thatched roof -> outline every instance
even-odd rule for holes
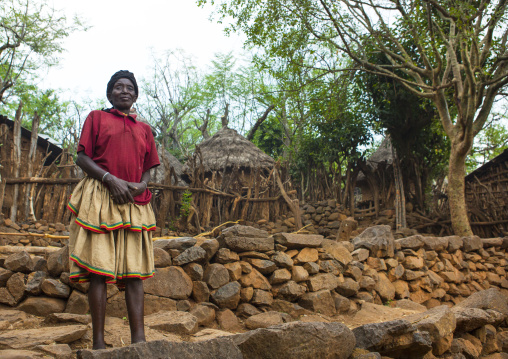
[[[153,175],[154,176],[153,181],[159,183],[163,183],[165,176],[166,171],[169,170],[165,165],[163,157],[165,157],[170,167],[174,168],[175,173],[178,177],[178,182],[174,184],[174,177],[171,178],[171,185],[187,186],[189,184],[182,179],[183,169],[183,164],[180,163],[179,160],[168,151],[163,148],[161,144],[157,144],[157,150],[159,158],[161,165],[156,168]]]
[[[383,140],[381,144],[375,152],[371,155],[367,161],[368,164],[375,170],[379,164],[384,162],[387,164],[393,164],[393,156],[392,145],[389,137],[387,135]]]
[[[369,167],[374,171],[376,171],[379,164],[384,163],[388,165],[393,164],[393,156],[392,145],[389,136],[386,136],[380,145],[376,150],[369,158],[366,162]],[[366,178],[364,173],[361,170],[357,178],[357,182],[364,181]]]
[[[198,146],[202,155],[203,165],[206,172],[213,171],[235,167],[244,168],[256,168],[256,167],[268,169],[274,167],[275,161],[252,143],[232,129],[227,128],[223,128],[211,137],[203,142]],[[184,167],[184,172],[188,171],[188,162]]]

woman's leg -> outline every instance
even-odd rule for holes
[[[131,336],[131,343],[146,342],[144,328],[144,293],[142,279],[129,279],[125,281],[126,287],[126,296],[125,296],[128,314]]]
[[[105,349],[104,332],[105,314],[107,294],[106,277],[98,275],[92,274],[90,276],[90,284],[88,293],[88,297],[92,321],[93,335],[93,349]]]

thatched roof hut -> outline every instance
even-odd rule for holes
[[[235,168],[248,171],[253,168],[259,168],[269,170],[275,165],[275,161],[252,143],[232,129],[227,128],[223,128],[211,137],[203,142],[198,146],[202,161],[201,163],[204,169],[205,173],[219,170],[226,171]],[[189,162],[187,162],[183,168],[184,174],[189,174]],[[195,153],[192,159],[196,160],[197,153]]]

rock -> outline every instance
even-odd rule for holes
[[[312,262],[308,262],[303,265],[303,267],[310,275],[319,273],[320,269],[319,265],[316,263]]]
[[[247,303],[241,303],[238,307],[236,311],[236,314],[238,317],[245,318],[262,313],[261,311],[251,304]]]
[[[356,346],[374,352],[378,352],[382,355],[392,358],[421,358],[432,349],[432,344],[429,333],[422,333],[415,331],[410,322],[402,319],[398,319],[392,321],[362,325],[352,330],[356,339]]]
[[[30,273],[33,269],[34,265],[32,260],[30,256],[25,250],[21,252],[15,253],[8,256],[5,260],[3,266],[8,270],[15,272]]]
[[[279,287],[277,294],[277,296],[281,297],[289,301],[294,301],[296,300],[303,295],[306,291],[306,287],[298,284],[294,281],[287,281],[289,282],[285,283]]]
[[[186,300],[180,300],[176,302],[176,310],[186,312],[190,311],[191,305],[190,301]]]
[[[212,293],[211,297],[212,301],[216,304],[221,308],[236,309],[240,300],[240,293],[241,285],[237,281],[228,283],[221,287],[216,291]]]
[[[217,319],[217,321],[220,327],[224,330],[231,332],[236,332],[242,330],[242,327],[239,322],[237,317],[236,316],[231,310],[227,309],[216,313]]]
[[[44,280],[41,287],[43,292],[50,297],[61,298],[68,298],[70,294],[70,287],[57,280],[50,278]]]
[[[347,218],[343,220],[340,224],[340,226],[336,236],[336,241],[349,241],[351,237],[351,233],[357,229],[358,227],[358,222],[351,217],[347,217]]]
[[[68,326],[48,327],[35,329],[13,330],[0,333],[0,345],[15,349],[31,348],[37,345],[45,344],[49,342],[64,343],[71,343],[81,338],[86,333],[87,329],[87,325],[66,325]]]
[[[273,302],[273,295],[271,292],[262,290],[260,289],[255,289],[251,301],[252,304],[259,306],[270,306]]]
[[[188,248],[175,258],[173,260],[173,264],[179,266],[185,265],[185,264],[193,262],[204,262],[205,258],[207,254],[206,252],[202,247],[198,247],[194,246],[195,247]]]
[[[156,271],[153,277],[144,281],[144,289],[145,293],[152,294],[158,296],[166,297],[174,299],[187,299],[192,293],[193,286],[191,278],[186,274],[182,268],[174,266],[166,268],[161,268]]]
[[[196,238],[190,237],[180,237],[182,238],[163,239],[159,239],[153,242],[153,247],[162,249],[168,252],[172,249],[175,249],[182,252],[189,248],[194,246],[197,242]]]
[[[309,274],[307,270],[300,266],[294,266],[292,269],[292,277],[291,277],[295,282],[299,282],[307,280],[309,278]]]
[[[240,258],[237,253],[234,252],[227,248],[220,248],[217,253],[215,257],[215,262],[223,264],[239,261],[241,259]]]
[[[0,287],[4,287],[6,285],[7,281],[12,275],[14,272],[11,271],[0,267]]]
[[[145,325],[153,329],[161,330],[182,335],[188,335],[196,333],[198,329],[198,321],[196,317],[188,312],[176,311],[160,311],[160,312],[145,316]]]
[[[58,359],[69,358],[73,357],[72,356],[72,351],[69,345],[67,344],[53,344],[49,345],[40,345],[36,347],[38,349],[44,351],[44,352],[49,354]]]
[[[245,322],[246,327],[251,330],[261,328],[265,328],[276,325],[283,324],[284,320],[282,314],[278,312],[274,311],[267,312],[255,315],[249,317]]]
[[[17,272],[12,275],[9,279],[6,284],[6,286],[8,290],[12,296],[15,302],[18,303],[23,297],[25,293],[26,288],[25,281],[25,274],[21,273],[22,272]]]
[[[299,300],[298,304],[304,308],[314,311],[314,312],[323,314],[328,316],[332,316],[336,314],[335,303],[333,299],[329,290],[321,290],[321,291],[306,293],[301,296]]]
[[[462,248],[463,246],[463,239],[458,236],[449,236],[448,239],[448,251],[450,252],[454,252],[457,250]]]
[[[336,292],[345,297],[350,297],[356,295],[358,292],[360,287],[358,283],[359,282],[357,282],[351,278],[344,278],[344,281],[338,281],[338,284],[336,288]]]
[[[451,309],[456,318],[456,331],[460,333],[461,332],[470,332],[476,329],[488,324],[492,324],[494,321],[487,311],[477,308],[468,308],[456,306]]]
[[[297,263],[299,263],[316,262],[319,258],[319,254],[316,248],[303,248],[298,254],[295,259]]]
[[[16,350],[9,349],[5,350],[0,350],[0,357],[4,359],[35,359],[42,358],[40,359],[47,357],[47,356],[39,352],[28,350]]]
[[[203,279],[211,288],[216,289],[224,285],[229,282],[229,278],[230,278],[228,270],[221,264],[217,263],[213,263],[208,265],[205,270],[204,274]]]
[[[448,238],[446,237],[422,237],[422,239],[424,243],[424,249],[434,251],[438,252],[443,251],[448,248]]]
[[[65,312],[66,313],[81,314],[85,314],[89,312],[89,308],[88,299],[86,295],[76,290],[73,290],[67,301]]]
[[[162,268],[167,267],[172,265],[171,257],[168,252],[167,252],[161,248],[153,247],[154,253],[154,262],[155,268]]]
[[[279,270],[275,270],[270,278],[270,282],[272,285],[275,284],[279,284],[284,283],[292,279],[292,275],[290,271],[286,269],[277,269]]]
[[[424,267],[424,263],[423,258],[420,258],[412,256],[406,256],[404,262],[404,267],[407,269],[414,270],[418,270],[423,268]]]
[[[7,288],[3,287],[1,287],[0,290],[0,303],[3,304],[11,306],[16,306],[17,302]]]
[[[320,247],[323,240],[323,236],[319,235],[302,234],[288,233],[279,233],[274,235],[276,243],[280,244],[290,249],[315,248]]]
[[[244,333],[229,337],[235,342],[242,352],[244,359],[287,359],[300,358],[304,359],[317,358],[328,358],[347,359],[352,352],[355,345],[355,340],[353,335],[349,329],[343,324],[339,323],[312,323],[292,322],[274,326],[267,328],[261,328]]]
[[[338,285],[338,281],[337,277],[332,274],[328,273],[322,273],[310,277],[308,281],[308,286],[311,291],[315,292],[319,291],[323,289],[330,290],[334,290]]]
[[[399,308],[413,311],[418,312],[423,312],[427,310],[428,309],[424,306],[407,299],[402,299],[394,302],[395,307]]]
[[[463,249],[466,253],[467,252],[477,251],[483,248],[483,243],[481,239],[477,236],[472,236],[470,237],[464,237],[462,238],[463,244]]]
[[[351,254],[354,260],[361,262],[366,261],[369,256],[369,250],[364,248],[357,248],[359,249],[355,249]]]
[[[191,309],[190,314],[194,315],[197,319],[197,321],[198,325],[202,326],[206,326],[211,324],[215,319],[215,311],[211,306],[205,305],[196,305],[195,307]]]
[[[323,247],[326,253],[330,254],[333,258],[337,260],[341,265],[346,266],[353,260],[353,258],[349,250],[345,247],[337,242],[325,239],[323,242]]]
[[[102,350],[82,350],[79,352],[78,359],[100,359],[149,358],[206,359],[242,359],[242,354],[239,349],[230,339],[222,337],[204,341],[196,342],[177,342],[165,340],[152,341],[135,344],[119,348],[114,348]]]
[[[42,291],[42,284],[45,279],[48,278],[48,274],[46,272],[40,271],[36,271],[38,272],[33,272],[29,274],[27,278],[27,282],[25,286],[25,289],[28,294],[35,296],[40,295]]]
[[[395,244],[400,246],[401,249],[410,249],[416,251],[423,247],[424,246],[424,242],[421,235],[414,235],[412,236],[395,240]]]
[[[173,311],[177,310],[177,304],[175,300],[168,298],[164,297],[160,297],[148,294],[145,294],[144,299],[144,315],[148,315],[159,312],[163,310],[169,311]],[[122,300],[122,304],[124,304],[125,300]]]
[[[252,251],[265,252],[270,251],[274,249],[274,240],[272,237],[268,237],[268,233],[265,231],[246,226],[236,225],[222,231],[221,238],[219,241],[223,240],[226,247],[233,251],[240,252]]]
[[[230,280],[233,281],[237,281],[241,278],[242,274],[242,268],[240,263],[238,262],[231,262],[233,263],[228,263],[224,264],[224,266],[228,271]]]
[[[206,255],[204,259],[208,263],[212,257],[216,254],[220,247],[219,243],[217,239],[210,239],[205,241],[199,246],[206,251]]]
[[[208,302],[210,294],[210,292],[208,286],[206,282],[198,281],[193,281],[193,285],[192,296],[196,303],[204,302]]]
[[[245,287],[241,289],[240,294],[241,301],[247,303],[245,302],[249,302],[252,299],[254,291],[255,290],[251,287]]]
[[[450,352],[455,355],[461,354],[463,356],[458,358],[479,358],[481,353],[475,346],[474,344],[467,340],[462,338],[453,339],[451,348]]]
[[[359,248],[365,248],[369,250],[372,257],[394,257],[394,239],[389,225],[379,225],[377,226],[369,227],[363,231],[360,235],[356,237],[352,240],[355,250]]]
[[[84,315],[68,313],[54,313],[46,317],[46,322],[49,323],[69,323],[86,324],[91,323],[91,316],[89,315]]]
[[[374,289],[376,285],[376,284],[375,280],[370,277],[364,276],[363,276],[359,283],[360,288],[369,291],[375,290]],[[407,283],[405,281],[406,285],[407,287]]]
[[[244,275],[240,278],[240,284],[244,287],[252,287],[256,289],[269,290],[271,289],[271,286],[267,278],[265,277],[255,269],[251,269],[253,270],[249,273]]]
[[[252,258],[246,258],[245,260],[249,263],[261,273],[264,274],[269,274],[276,270],[277,269],[277,265],[273,262],[269,260],[260,259]]]
[[[501,313],[508,317],[508,297],[502,293],[499,289],[494,287],[492,288],[474,293],[467,298],[463,301],[456,305],[459,307],[466,308],[477,308],[486,310],[488,309],[492,309]]]
[[[184,269],[184,270],[191,279],[191,280],[196,281],[201,281],[203,278],[203,268],[200,264],[196,263],[190,263],[182,268]]]
[[[384,273],[379,273],[379,279],[376,283],[376,287],[375,288],[376,291],[380,296],[383,301],[390,301],[394,299],[395,297],[395,288],[393,285]]]
[[[410,321],[419,331],[424,331],[429,333],[432,341],[433,354],[438,356],[443,354],[450,349],[453,338],[453,334],[456,328],[456,321],[455,316],[448,306],[442,305],[431,309],[425,312],[411,315],[403,319]]]
[[[286,254],[287,253],[281,252],[277,252],[272,256],[271,260],[279,267],[290,269],[293,267],[294,263],[291,257]]]
[[[47,263],[49,274],[54,277],[59,277],[62,272],[69,272],[69,250],[68,246],[66,246],[56,252],[52,253],[48,258]]]
[[[18,309],[33,315],[44,317],[52,313],[60,313],[64,311],[66,306],[66,301],[57,298],[39,297],[29,297],[19,304]]]
[[[392,284],[395,290],[395,296],[400,299],[408,298],[410,296],[409,287],[406,281],[398,280],[392,283]]]

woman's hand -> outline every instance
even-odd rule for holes
[[[108,173],[104,181],[108,185],[112,198],[115,203],[122,204],[135,202],[134,201],[131,189],[131,183],[118,178]]]
[[[132,196],[133,197],[135,197],[141,194],[145,191],[147,187],[146,183],[142,182],[140,183],[128,182],[129,189]]]

